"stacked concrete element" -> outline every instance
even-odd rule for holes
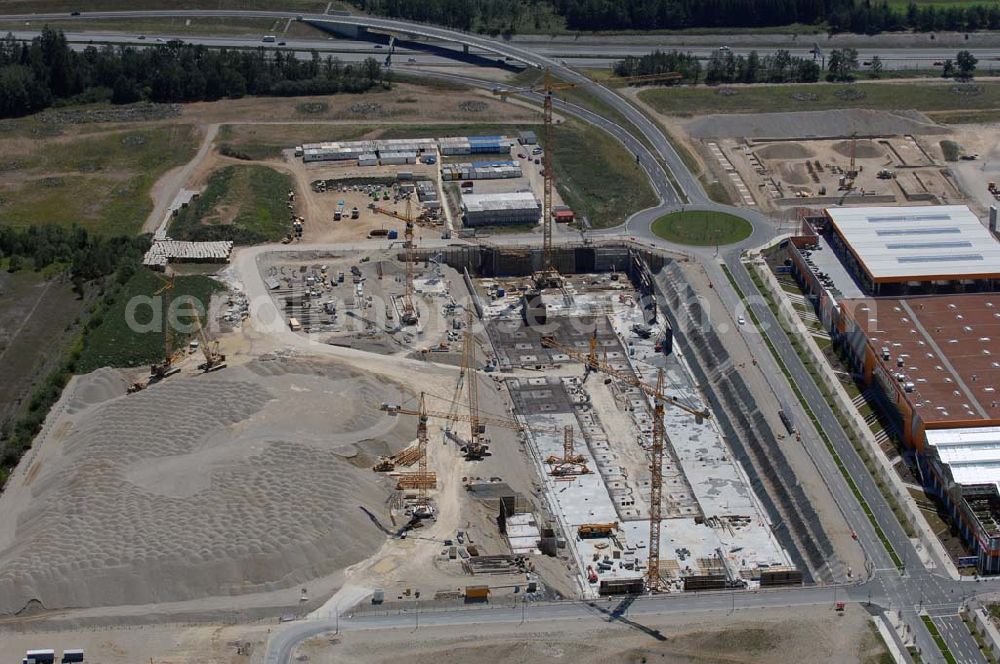
[[[168,263],[177,262],[222,263],[228,262],[233,248],[233,241],[209,241],[201,242],[173,240],[169,238],[156,240],[144,256],[143,264],[154,269],[161,270],[165,269]]]

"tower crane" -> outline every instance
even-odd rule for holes
[[[155,292],[154,296],[163,295],[162,317],[164,334],[164,360],[160,363],[150,365],[151,380],[161,380],[180,371],[180,367],[174,366],[174,357],[172,345],[172,331],[169,321],[169,313],[171,302],[170,294],[174,287],[174,275],[170,274],[169,279],[159,276],[164,285]]]
[[[416,489],[418,493],[418,504],[427,506],[428,502],[427,490],[436,487],[436,473],[428,472],[427,453],[428,434],[427,429],[427,421],[430,416],[426,408],[424,393],[421,393],[418,410],[404,410],[397,407],[395,411],[387,404],[382,404],[381,409],[394,414],[401,412],[418,416],[417,441],[418,471],[399,474],[398,489]]]
[[[543,138],[544,142],[543,163],[543,207],[542,212],[543,250],[542,269],[533,276],[537,289],[559,288],[563,281],[553,264],[552,245],[554,171],[552,157],[554,150],[553,119],[553,91],[578,87],[577,83],[561,82],[554,82],[550,69],[546,68],[542,85],[513,88],[497,86],[491,92],[505,101],[509,94],[528,93],[543,93]],[[626,83],[664,81],[676,80],[682,78],[681,74],[674,72],[624,78],[620,80]]]
[[[543,110],[543,138],[544,142],[543,163],[543,207],[542,211],[543,249],[542,269],[534,276],[537,288],[558,288],[561,284],[561,277],[553,265],[552,256],[552,196],[554,177],[552,158],[554,143],[552,127],[553,123],[553,91],[577,87],[576,83],[553,82],[551,70],[546,68],[543,86],[519,88],[493,88],[493,94],[505,99],[507,95],[512,93],[539,92],[544,93]]]
[[[486,451],[486,445],[481,437],[485,432],[485,427],[480,424],[479,419],[478,388],[478,377],[476,369],[476,346],[474,338],[473,326],[475,319],[472,308],[467,308],[466,326],[463,337],[463,352],[462,371],[467,374],[469,413],[470,435],[466,448],[468,459],[473,460],[482,459]]]
[[[405,222],[404,237],[405,259],[405,287],[403,299],[403,312],[401,318],[401,325],[412,325],[417,323],[417,312],[413,300],[414,287],[413,283],[414,279],[414,223],[412,217],[412,199],[407,195],[405,205]]]
[[[226,367],[226,356],[219,351],[219,344],[218,340],[210,340],[202,325],[200,317],[196,310],[194,315],[200,344],[199,342],[200,349],[206,361],[197,367],[205,373],[216,371]]]
[[[551,456],[545,461],[553,466],[552,475],[576,475],[589,473],[582,456],[574,454],[574,434],[572,426],[530,426],[513,419],[478,412],[474,419],[472,414],[466,414],[452,410],[448,411],[428,410],[426,406],[426,393],[421,393],[418,409],[409,408],[396,404],[382,403],[379,409],[391,415],[415,415],[422,420],[426,439],[426,420],[430,418],[443,419],[447,421],[476,422],[481,432],[488,425],[512,430],[556,434],[562,434],[564,450],[563,457]]]
[[[696,422],[700,423],[711,416],[708,411],[695,409],[680,402],[677,398],[664,393],[664,371],[659,370],[655,387],[647,384],[637,377],[614,368],[604,360],[598,359],[596,347],[597,342],[596,334],[591,337],[589,353],[585,354],[562,345],[551,337],[543,337],[542,342],[543,346],[555,349],[583,363],[587,372],[596,371],[606,374],[638,389],[653,400],[654,407],[653,418],[653,437],[651,449],[651,477],[650,488],[648,561],[646,577],[647,587],[651,592],[659,590],[660,586],[659,564],[662,486],[662,465],[666,436],[663,418],[665,405],[669,404],[679,408],[695,416]]]

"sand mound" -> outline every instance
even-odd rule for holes
[[[69,413],[75,413],[94,405],[99,404],[122,395],[126,393],[128,382],[124,376],[116,370],[111,368],[101,368],[78,378],[78,384],[66,406]]]
[[[795,163],[783,162],[778,165],[778,169],[781,179],[790,184],[797,185],[804,185],[810,183],[810,177],[806,168],[803,163]]]
[[[813,152],[800,144],[794,143],[773,143],[760,148],[754,151],[760,158],[773,160],[784,159],[808,159],[814,156]]]
[[[880,145],[871,140],[856,140],[856,158],[867,159],[877,158],[885,155],[886,150]],[[851,140],[845,140],[834,143],[831,147],[834,151],[843,156],[849,158],[851,153]]]
[[[388,495],[370,470],[344,457],[369,457],[366,440],[378,448],[396,447],[413,432],[393,431],[403,419],[380,417],[370,403],[400,399],[396,387],[358,376],[338,365],[277,360],[236,367],[214,375],[171,379],[142,392],[95,407],[79,417],[58,464],[51,464],[32,486],[31,506],[17,516],[16,544],[0,552],[0,613],[17,612],[33,599],[50,608],[150,603],[279,589],[330,573],[370,556],[385,539],[363,510],[380,511]],[[91,396],[102,396],[96,386]]]

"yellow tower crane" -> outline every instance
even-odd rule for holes
[[[554,142],[553,127],[553,91],[578,87],[577,83],[555,82],[550,69],[546,68],[542,85],[510,88],[497,86],[491,92],[505,100],[509,94],[530,93],[543,93],[543,139],[544,143],[543,162],[543,203],[542,216],[543,248],[542,269],[534,275],[535,286],[540,289],[559,288],[562,284],[561,276],[553,263],[552,243],[554,170],[553,165]],[[683,78],[678,72],[621,78],[619,80],[627,84],[649,82],[659,82],[675,80]]]
[[[218,340],[210,340],[202,325],[200,315],[195,311],[195,322],[199,339],[199,347],[206,361],[197,367],[205,373],[216,371],[226,367],[226,356],[220,352]]]
[[[154,297],[163,295],[162,317],[164,337],[164,358],[161,363],[150,365],[151,380],[161,380],[180,371],[180,368],[174,365],[175,360],[172,345],[172,330],[169,319],[171,300],[170,294],[174,287],[174,274],[168,278],[158,275],[164,285],[154,293]]]
[[[555,349],[575,359],[584,364],[586,372],[597,371],[617,379],[641,391],[653,400],[654,405],[653,422],[653,437],[651,449],[651,471],[649,517],[649,537],[647,575],[647,587],[652,593],[660,589],[659,557],[662,487],[662,465],[666,435],[663,418],[665,404],[669,404],[692,414],[699,424],[711,416],[707,410],[698,410],[680,402],[677,398],[664,393],[664,371],[660,369],[655,387],[647,384],[637,377],[619,370],[597,357],[597,342],[596,333],[591,339],[589,353],[583,353],[562,345],[551,337],[543,337],[542,342],[543,346]]]
[[[430,418],[441,419],[449,421],[475,423],[482,433],[487,425],[513,430],[555,434],[562,434],[564,450],[563,457],[551,456],[545,461],[553,466],[552,475],[576,475],[589,473],[582,456],[574,454],[574,434],[572,426],[530,426],[513,419],[478,412],[475,416],[453,410],[449,411],[430,410],[426,408],[426,393],[421,393],[418,409],[414,409],[395,404],[382,403],[379,409],[391,415],[414,415],[419,418],[426,433],[426,420]],[[418,434],[421,425],[418,423]],[[426,456],[422,453],[421,458]]]
[[[404,214],[405,220],[404,237],[405,259],[405,287],[403,299],[403,312],[401,318],[401,325],[411,325],[416,324],[418,315],[413,299],[414,289],[414,222],[412,216],[412,202],[409,196],[406,197]]]
[[[467,309],[466,326],[463,337],[463,349],[462,372],[466,373],[466,378],[468,394],[470,435],[466,449],[467,457],[471,460],[482,459],[487,449],[487,445],[481,437],[485,432],[485,427],[479,423],[478,376],[476,361],[476,346],[474,336],[473,325],[476,320],[471,307]]]

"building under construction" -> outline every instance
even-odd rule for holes
[[[623,253],[622,272],[565,275],[562,289],[533,292],[529,277],[504,277],[476,280],[477,306],[483,313],[500,369],[544,369],[540,376],[506,380],[517,417],[525,423],[529,447],[544,485],[545,511],[552,515],[578,568],[580,589],[584,595],[625,594],[651,589],[667,592],[711,588],[748,588],[801,581],[803,576],[793,554],[771,532],[770,518],[711,417],[694,417],[705,409],[685,361],[674,350],[672,329],[651,298],[644,298],[628,275],[629,252]],[[665,406],[657,451],[655,387],[661,374],[659,390],[670,393]],[[660,542],[650,575],[650,537]],[[650,458],[659,453],[660,478],[651,473]],[[578,360],[589,353],[598,359],[591,370]]]

